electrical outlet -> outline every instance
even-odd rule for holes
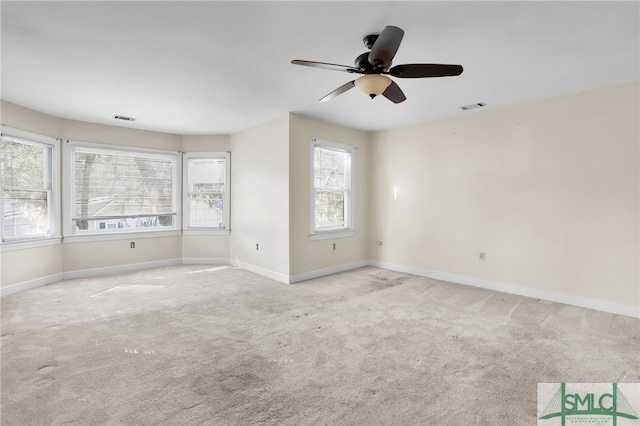
[[[336,250],[336,243],[333,243],[333,250]]]
[[[479,254],[479,260],[481,261],[485,261],[485,253],[484,251],[480,251]]]
[[[130,242],[130,248],[134,249],[135,247],[135,242]]]
[[[256,243],[256,250],[259,250],[259,245],[260,244]]]

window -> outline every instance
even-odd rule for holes
[[[66,181],[70,185],[69,199],[66,203],[68,213],[66,223],[65,235],[104,234],[174,230],[179,229],[178,213],[179,209],[178,166],[178,153],[162,151],[115,147],[72,142],[66,151]]]
[[[192,231],[222,233],[229,233],[229,153],[186,153],[183,161],[184,179],[184,208],[183,225],[185,232]]]
[[[3,126],[1,135],[0,158],[0,188],[1,234],[3,243],[51,238],[59,235],[58,217],[59,205],[59,142],[55,139]]]
[[[353,189],[355,148],[347,145],[324,141],[317,139],[311,139],[311,168],[312,172],[311,187],[311,240],[320,239],[354,235],[353,207],[354,203]]]

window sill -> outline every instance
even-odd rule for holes
[[[44,238],[25,240],[7,241],[3,242],[0,246],[1,252],[5,252],[10,251],[28,249],[35,248],[60,244],[62,239],[61,237],[47,237],[49,238]]]
[[[85,234],[64,236],[63,240],[65,243],[86,242],[118,240],[128,240],[148,238],[156,238],[178,236],[182,235],[180,230],[166,230],[164,231],[123,232],[121,233],[99,234]]]
[[[230,235],[230,229],[217,230],[219,229],[200,229],[202,230],[194,229],[183,230],[183,236],[225,236]]]
[[[324,240],[329,239],[342,238],[351,237],[355,236],[355,231],[349,230],[339,230],[341,231],[336,231],[317,233],[310,234],[309,237],[310,241]]]

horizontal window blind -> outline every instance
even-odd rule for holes
[[[347,227],[347,210],[350,185],[350,164],[351,154],[345,151],[321,146],[314,146],[314,168],[313,181],[315,202],[314,203],[314,229],[319,230],[342,228]]]
[[[3,134],[1,139],[0,152],[0,182],[2,197],[2,241],[8,241],[27,238],[48,237],[52,232],[51,192],[52,186],[51,175],[53,146],[37,142],[16,138]]]
[[[187,177],[189,212],[189,227],[196,228],[212,228],[225,229],[225,209],[229,207],[225,205],[227,187],[226,176],[226,158],[189,158],[187,164]]]
[[[51,147],[46,145],[21,142],[15,139],[2,136],[2,139],[0,152],[2,187],[9,190],[21,189],[36,190],[50,190]]]
[[[76,147],[73,154],[74,203],[73,216],[74,229],[100,231],[133,229],[138,228],[173,227],[177,213],[174,193],[176,189],[175,156],[147,155],[143,153],[93,150]]]

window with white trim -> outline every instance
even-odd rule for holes
[[[59,141],[52,138],[2,126],[0,153],[0,188],[1,234],[3,243],[43,239],[59,236]]]
[[[128,148],[73,142],[68,142],[66,153],[66,184],[69,188],[69,196],[66,202],[68,211],[66,222],[65,235],[75,235],[92,234],[97,235],[134,232],[147,232],[179,229],[179,212],[180,208],[178,179],[179,173],[178,153],[164,151],[134,148]]]
[[[346,236],[352,236],[354,232],[354,196],[353,192],[355,153],[354,147],[343,144],[312,138],[310,142],[310,158],[311,175],[310,207],[311,217],[310,236],[311,240]]]
[[[202,232],[229,233],[229,181],[230,177],[229,154],[225,153],[185,153],[183,163],[184,185],[183,190],[184,202],[183,228],[185,232],[194,231]]]

